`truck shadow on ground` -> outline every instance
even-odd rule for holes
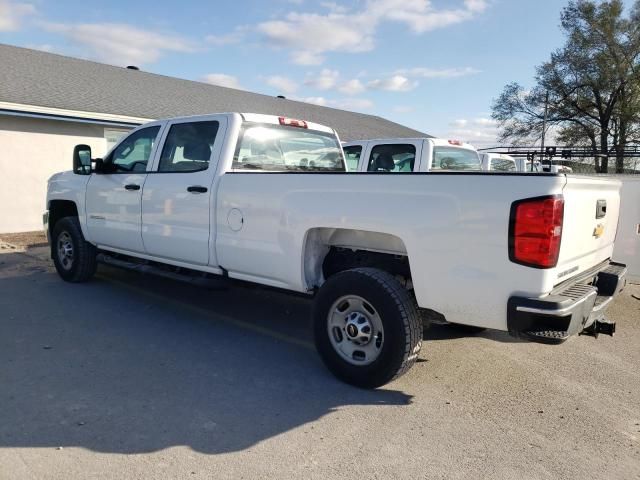
[[[313,350],[306,348],[310,302],[259,289],[237,288],[204,289],[177,282],[102,268],[100,276],[89,284],[73,285],[62,282],[48,266],[17,254],[1,255],[0,293],[0,447],[62,447],[77,446],[101,452],[128,453],[150,452],[182,444],[209,454],[239,451],[292,429],[311,429],[311,423],[339,408],[363,405],[381,408],[411,404],[412,396],[389,389],[364,391],[340,383],[327,372]],[[215,318],[228,312],[274,334],[246,330]],[[188,310],[183,304],[195,305]]]
[[[480,332],[465,329],[464,326],[433,324],[423,330],[423,340],[428,341],[437,341],[458,339],[472,337],[484,338],[493,341],[504,343],[527,343],[526,341],[511,336],[506,332],[488,329]]]

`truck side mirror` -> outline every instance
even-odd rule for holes
[[[73,170],[75,174],[84,175],[90,175],[92,170],[91,165],[91,148],[87,145],[81,144],[74,147],[73,156]]]

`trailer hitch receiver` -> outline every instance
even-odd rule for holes
[[[584,335],[588,335],[597,338],[599,334],[603,334],[611,336],[615,336],[614,335],[616,328],[616,323],[603,318],[595,321],[581,333]]]

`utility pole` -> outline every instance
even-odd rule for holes
[[[547,90],[545,98],[545,108],[544,112],[542,132],[541,145],[541,158],[544,159],[545,149],[545,142],[546,126],[548,114],[549,93]],[[549,163],[551,167],[551,159]],[[532,165],[532,172],[533,170],[533,163]]]

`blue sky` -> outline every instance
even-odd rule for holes
[[[0,0],[0,42],[90,59],[121,66],[136,64],[146,71],[195,80],[206,81],[272,95],[281,95],[329,106],[379,115],[434,135],[465,140],[482,147],[495,143],[495,126],[489,119],[491,102],[510,80],[531,85],[535,67],[564,42],[558,27],[560,10],[567,2],[556,0],[338,0],[334,2],[302,0],[246,0],[227,1],[183,0],[179,3],[144,0],[112,0],[108,2],[32,0],[28,1]]]

